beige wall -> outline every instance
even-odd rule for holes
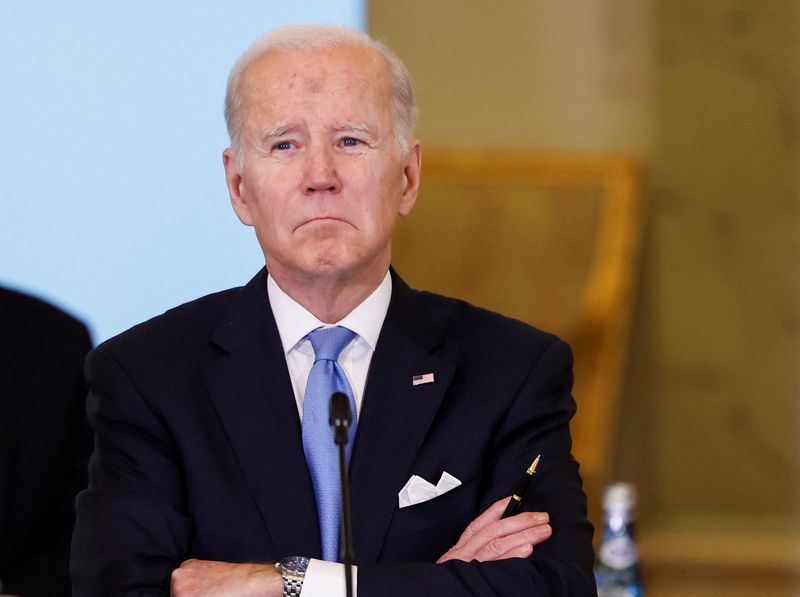
[[[652,56],[651,16],[648,2],[633,0],[587,0],[557,1],[498,0],[490,2],[475,0],[373,0],[369,5],[369,25],[372,34],[385,41],[403,57],[416,78],[421,113],[418,131],[426,143],[488,147],[533,147],[606,150],[610,147],[635,152],[645,151],[651,134]]]
[[[779,528],[794,517],[797,510],[798,426],[798,332],[800,232],[798,169],[800,162],[800,23],[796,1],[694,2],[658,2],[658,39],[656,124],[649,179],[650,222],[627,403],[629,407],[620,455],[621,471],[647,480],[648,514],[668,520],[677,517],[737,520],[755,515]],[[624,447],[643,443],[652,458],[646,463],[636,461]]]
[[[636,481],[642,490],[641,524],[643,537],[672,529],[732,531],[743,549],[765,530],[785,537],[796,532],[798,502],[800,358],[800,5],[794,0],[597,0],[591,1],[373,0],[370,4],[370,32],[391,45],[407,61],[417,80],[421,111],[419,135],[427,145],[629,151],[646,164],[647,231],[630,366],[627,379],[617,462],[618,476]]]

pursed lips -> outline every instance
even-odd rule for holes
[[[311,224],[317,223],[334,222],[338,222],[352,225],[350,222],[340,217],[327,215],[325,216],[316,216],[312,218],[306,220],[300,223],[295,229],[296,230],[304,226]]]

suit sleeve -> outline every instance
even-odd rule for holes
[[[90,389],[87,405],[87,414],[95,435],[95,447],[89,466],[89,487],[77,498],[77,521],[72,545],[71,568],[74,596],[132,595],[168,595],[171,571],[180,564],[189,543],[192,526],[189,518],[183,510],[184,492],[181,470],[168,431],[137,390],[136,386],[113,356],[102,347],[89,354],[85,371]]]
[[[481,494],[481,511],[500,498],[508,496],[522,471],[537,454],[542,454],[542,463],[535,482],[525,497],[523,510],[549,512],[553,529],[552,537],[536,547],[532,557],[482,563],[478,562],[450,561],[440,565],[428,562],[382,563],[359,566],[358,597],[442,596],[583,596],[596,595],[593,573],[592,527],[586,517],[586,501],[578,471],[578,463],[572,458],[569,422],[575,411],[575,404],[571,395],[572,379],[572,358],[570,348],[562,341],[554,341],[535,362],[513,397],[493,437],[491,454],[487,454],[486,485]]]

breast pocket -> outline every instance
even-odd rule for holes
[[[471,520],[478,515],[478,480],[473,480],[429,501],[396,510],[385,542],[380,553],[379,561],[405,562],[403,561],[434,562],[454,544]]]
[[[453,521],[462,520],[466,517],[468,521],[477,516],[478,497],[477,493],[478,485],[478,479],[472,479],[449,491],[444,494],[424,502],[403,508],[398,508],[393,517],[387,539],[394,539],[426,531],[441,526],[449,527]]]

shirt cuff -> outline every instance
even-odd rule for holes
[[[314,559],[311,558],[305,575],[301,592],[301,597],[346,597],[345,571],[344,564]],[[357,566],[352,566],[353,596],[357,597]]]

